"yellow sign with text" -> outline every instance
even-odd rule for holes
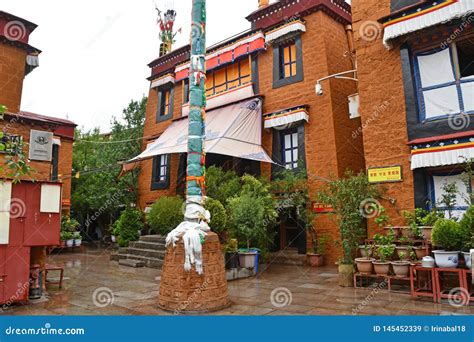
[[[369,182],[372,183],[399,182],[403,181],[402,174],[402,166],[390,166],[392,167],[370,168],[368,170],[368,174]]]

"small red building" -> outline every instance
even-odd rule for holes
[[[7,111],[0,123],[4,142],[13,146],[17,141],[29,144],[24,148],[30,162],[32,173],[21,178],[21,183],[13,184],[7,172],[0,174],[0,304],[10,304],[27,300],[30,286],[30,270],[33,265],[38,265],[43,270],[46,263],[46,247],[59,245],[61,213],[70,211],[72,152],[75,124],[67,120],[21,111],[22,88],[25,77],[39,65],[38,55],[42,52],[29,44],[29,37],[36,27],[33,23],[0,10],[0,105],[7,106]],[[15,148],[0,152],[0,165],[4,166],[7,154],[14,155]]]

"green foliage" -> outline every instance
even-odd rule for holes
[[[328,234],[323,234],[319,237],[313,236],[312,245],[312,250],[314,254],[318,254],[325,255],[329,244],[331,242],[331,238]]]
[[[461,237],[463,244],[462,250],[467,252],[474,247],[474,204],[468,208],[468,209],[460,222]]]
[[[165,236],[179,225],[184,219],[184,215],[183,211],[184,207],[184,202],[182,198],[178,196],[170,197],[162,196],[154,203],[149,214],[147,216],[147,220],[153,232],[160,234]]]
[[[374,220],[377,225],[381,228],[385,227],[390,221],[390,217],[386,214],[386,209],[382,206],[379,205],[378,207],[372,209],[375,211],[379,210],[378,211],[379,214],[378,215]],[[376,202],[372,204],[375,206],[377,206]]]
[[[395,245],[391,244],[387,245],[382,245],[377,248],[377,254],[381,262],[385,262],[393,257],[396,247]]]
[[[275,208],[275,203],[270,191],[270,184],[259,180],[252,176],[246,175],[242,177],[242,189],[239,195],[232,198],[228,201],[228,207],[230,214],[230,220],[231,232],[233,236],[237,237],[239,241],[246,242],[249,249],[252,243],[256,247],[265,248],[272,241],[272,237],[268,228],[273,226],[276,221],[277,215]]]
[[[375,234],[373,238],[374,241],[376,245],[390,245],[394,243],[395,239],[395,231],[392,229],[391,228],[389,232],[387,235]]]
[[[127,247],[131,241],[137,241],[139,237],[139,232],[144,228],[143,215],[141,211],[137,209],[133,208],[128,208],[122,212],[119,219],[117,223],[117,231],[119,236],[118,238],[118,242],[121,247]]]
[[[65,231],[61,231],[60,234],[60,239],[61,241],[65,241],[73,239],[73,233],[71,232]]]
[[[360,241],[366,237],[366,220],[360,209],[360,204],[369,199],[377,199],[381,197],[381,193],[377,186],[369,183],[366,175],[363,172],[356,176],[351,172],[347,172],[344,178],[339,179],[332,181],[323,189],[318,194],[318,201],[325,204],[332,206],[337,217],[344,255],[340,263],[347,264],[352,264],[357,252]]]
[[[3,155],[5,162],[0,165],[0,173],[7,178],[11,179],[14,184],[19,183],[22,177],[27,176],[32,177],[32,170],[26,152],[28,145],[22,141],[19,143],[12,144],[6,137],[4,131],[0,131],[0,152],[8,152]],[[8,109],[4,105],[0,105],[0,120],[4,120],[4,115]],[[2,166],[6,164],[6,168]]]
[[[473,190],[472,183],[474,179],[474,158],[468,159],[470,158],[464,158],[464,165],[465,165],[463,174],[462,175],[462,179],[465,185],[468,190],[468,194],[464,197],[465,202],[470,206],[470,205],[474,205],[474,195]]]
[[[72,205],[75,216],[82,221],[86,221],[87,217],[93,216],[100,227],[106,227],[118,213],[122,207],[127,207],[132,203],[136,203],[138,192],[138,169],[129,172],[124,177],[118,178],[121,168],[120,162],[126,161],[141,153],[144,122],[145,118],[147,98],[143,97],[140,101],[131,101],[127,108],[123,110],[121,121],[114,118],[112,122],[112,128],[110,134],[104,135],[97,128],[90,131],[76,129],[73,156],[72,193]]]
[[[77,230],[80,226],[80,223],[76,220],[72,218],[68,215],[63,215],[61,219],[61,231],[64,232],[69,232],[73,233],[77,231]]]
[[[459,195],[459,190],[456,183],[450,183],[446,182],[442,187],[442,193],[441,198],[438,204],[447,210],[449,218],[452,219],[453,217],[453,212],[456,205],[457,197],[458,193]]]
[[[211,215],[211,221],[209,225],[212,230],[217,233],[223,233],[227,228],[227,214],[225,209],[223,205],[220,201],[207,197],[205,204],[205,209],[209,211]]]
[[[82,238],[81,233],[79,232],[76,232],[72,233],[72,238],[76,240],[81,240]]]
[[[283,170],[278,175],[276,180],[272,182],[272,192],[278,195],[279,199],[277,207],[277,211],[281,218],[291,218],[303,224],[310,233],[314,231],[313,222],[316,214],[312,211],[306,172],[303,170]],[[294,216],[296,212],[296,218]]]
[[[236,253],[238,250],[238,240],[236,239],[230,239],[228,243],[226,244],[225,248],[226,252],[232,253]]]
[[[448,219],[443,218],[438,220],[435,225],[432,232],[432,237],[433,245],[439,248],[442,248],[448,251],[457,251],[462,249],[462,234],[460,224],[455,221]]]
[[[240,193],[241,189],[241,181],[235,172],[231,171],[223,171],[222,168],[211,166],[206,171],[206,195],[222,203],[226,207],[229,199],[235,196]]]

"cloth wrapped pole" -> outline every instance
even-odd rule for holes
[[[194,264],[197,274],[203,274],[204,270],[202,260],[202,244],[209,229],[210,213],[204,209],[205,189],[205,155],[204,151],[205,135],[205,111],[206,103],[205,80],[206,71],[205,67],[206,37],[206,0],[193,0],[192,9],[191,52],[189,76],[190,92],[190,105],[188,135],[187,184],[185,221],[167,235],[166,244],[175,246],[181,237],[184,243],[185,255],[184,270],[190,272]]]

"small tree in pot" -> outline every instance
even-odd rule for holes
[[[373,262],[374,267],[376,274],[381,275],[388,275],[390,271],[390,260],[392,259],[395,252],[395,248],[396,246],[392,244],[388,245],[382,245],[378,247],[377,252],[378,260],[374,261]]]
[[[366,219],[368,216],[365,210],[368,204],[372,203],[376,206],[377,201],[381,196],[380,190],[374,185],[368,182],[367,177],[363,172],[356,176],[351,172],[346,172],[345,178],[339,179],[329,182],[325,188],[319,192],[317,197],[319,202],[332,206],[339,226],[341,243],[343,255],[339,262],[340,286],[353,286],[354,260],[356,257],[359,244],[366,236]]]
[[[329,235],[325,234],[321,235],[318,239],[316,232],[312,229],[310,232],[312,239],[312,248],[311,252],[307,252],[308,262],[312,267],[324,266],[324,256],[326,253],[327,247],[331,239]]]
[[[441,249],[433,251],[438,267],[447,268],[455,268],[458,266],[460,249],[462,249],[462,233],[460,224],[453,220],[447,219],[441,219],[436,222],[432,234],[433,245]]]

